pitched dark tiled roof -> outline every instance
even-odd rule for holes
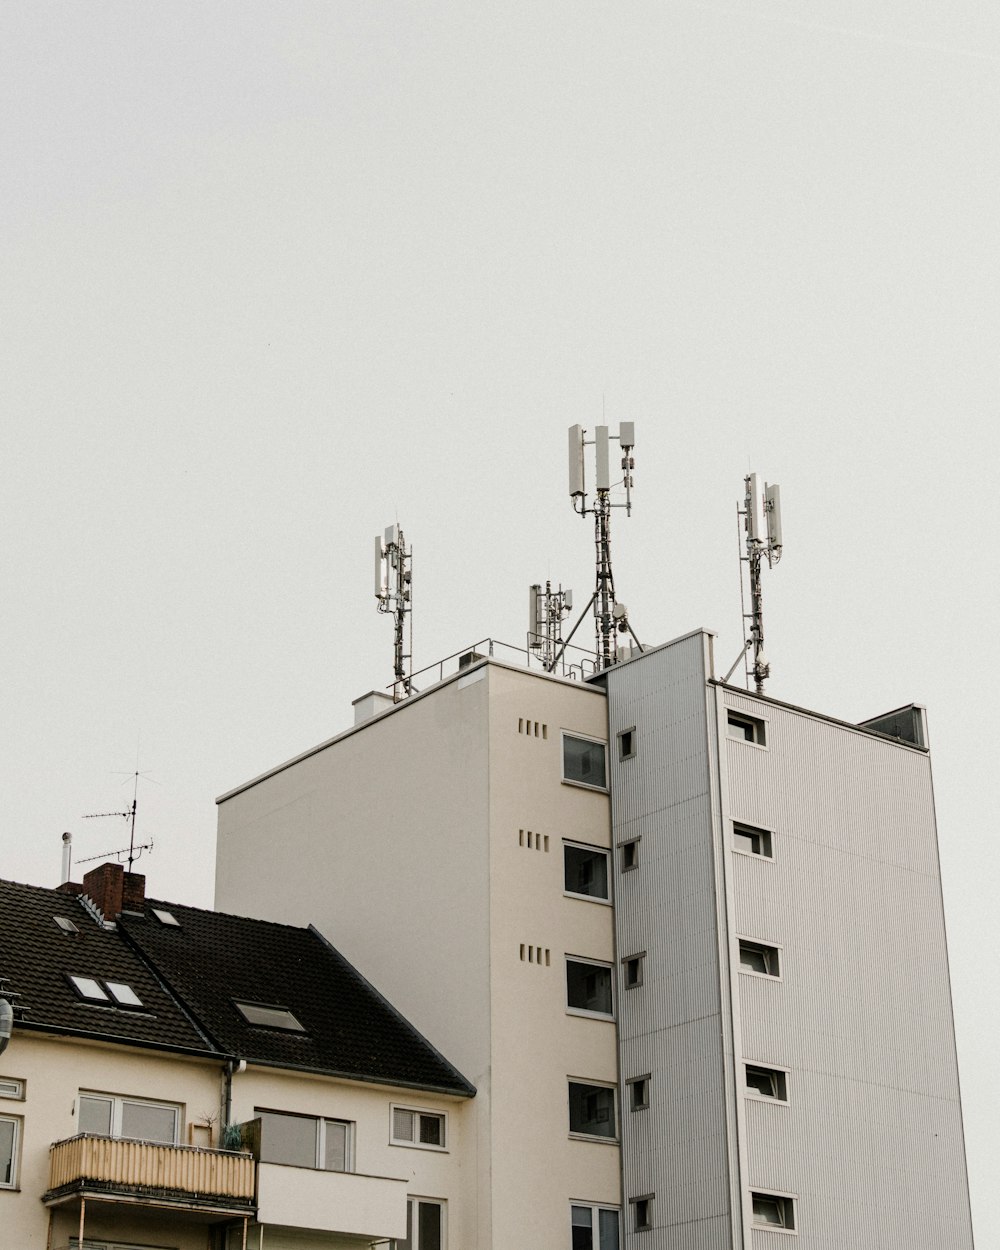
[[[155,968],[220,1049],[251,1062],[326,1073],[359,1080],[471,1095],[475,1089],[317,931],[168,903],[148,901],[142,918],[127,912],[118,921],[125,935]],[[250,1024],[235,1006],[237,1001],[287,1008],[304,1027],[300,1033]],[[171,912],[178,926],[164,925],[152,914],[153,907]]]
[[[15,1028],[73,1034],[124,1043],[208,1054],[219,1052],[169,995],[143,960],[124,942],[118,932],[103,928],[76,897],[51,889],[0,880],[0,973],[6,988],[15,993]],[[68,981],[68,974],[129,985],[140,998],[142,1009],[84,1002]],[[63,916],[76,924],[78,932],[62,932],[53,918]]]

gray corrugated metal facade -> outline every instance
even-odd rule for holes
[[[614,856],[618,956],[641,956],[641,984],[619,990],[626,1246],[651,1250],[727,1250],[786,1245],[793,1220],[799,1247],[875,1250],[966,1250],[972,1243],[929,758],[925,750],[713,682],[710,635],[699,631],[607,671],[614,843],[640,839],[632,868]],[[746,1091],[745,1064],[774,1073],[774,1093]],[[649,1074],[648,1107],[630,1111],[629,1080]],[[650,1230],[636,1231],[634,1198],[649,1197]],[[741,967],[740,939],[756,950],[757,970]],[[633,755],[623,759],[618,734],[630,730]],[[727,731],[728,710],[745,717],[735,736]],[[735,846],[733,821],[751,828]]]

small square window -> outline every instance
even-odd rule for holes
[[[649,1231],[652,1227],[652,1211],[654,1195],[648,1194],[629,1199],[632,1206],[634,1217],[634,1231]]]
[[[602,848],[566,842],[564,846],[564,888],[567,893],[603,900],[609,900],[609,852]]]
[[[303,1026],[288,1008],[278,1006],[234,1001],[234,1005],[247,1022],[253,1025],[289,1031],[304,1032]]]
[[[613,1087],[583,1083],[569,1080],[569,1125],[570,1133],[610,1139],[616,1139],[615,1092]]]
[[[563,780],[600,789],[606,789],[606,750],[603,742],[575,737],[568,734],[563,734]]]
[[[446,1116],[440,1113],[424,1112],[403,1107],[393,1106],[391,1112],[391,1143],[433,1149],[444,1149],[446,1145]]]
[[[648,1109],[650,1102],[650,1074],[629,1079],[627,1082],[630,1111]]]
[[[566,962],[567,988],[567,1005],[570,1010],[613,1018],[612,965],[604,964],[567,957]]]
[[[772,836],[771,831],[739,822],[733,822],[733,845],[735,850],[764,858],[773,858]]]
[[[109,996],[99,982],[91,978],[69,974],[68,978],[80,997],[87,1001],[109,1003]]]
[[[622,959],[624,985],[626,990],[637,988],[643,984],[643,967],[645,956],[645,951]]]
[[[752,1202],[753,1224],[760,1227],[779,1228],[791,1231],[796,1229],[794,1198],[788,1196],[756,1191],[751,1194]]]
[[[755,973],[776,978],[780,976],[780,961],[778,948],[767,944],[744,939],[739,939],[740,971]]]
[[[758,718],[729,709],[727,709],[727,735],[733,738],[762,746],[766,746],[766,739],[765,722]]]
[[[25,1085],[23,1080],[8,1078],[0,1078],[0,1098],[16,1100],[23,1100],[25,1095]]]
[[[745,1064],[746,1087],[748,1094],[780,1102],[788,1102],[787,1085],[787,1075],[785,1071],[761,1065]]]
[[[626,730],[622,731],[618,734],[619,754],[619,760],[625,760],[634,758],[636,754],[636,733],[635,726]]]
[[[620,859],[621,871],[624,872],[635,870],[638,866],[639,846],[640,838],[635,838],[620,845]]]

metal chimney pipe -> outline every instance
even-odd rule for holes
[[[72,832],[64,832],[62,836],[63,847],[62,858],[62,872],[61,881],[65,883],[71,880],[71,862]]]

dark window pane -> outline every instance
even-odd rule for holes
[[[442,1213],[441,1208],[437,1203],[422,1202],[418,1203],[418,1222],[419,1250],[441,1250],[442,1244]]]
[[[14,1169],[14,1148],[15,1126],[14,1122],[9,1120],[0,1120],[0,1184],[9,1185],[13,1183]]]
[[[443,1145],[442,1118],[435,1115],[420,1115],[419,1139],[421,1143],[438,1146]]]
[[[571,1216],[572,1250],[595,1250],[593,1236],[593,1215],[591,1207],[573,1206]]]
[[[563,737],[563,775],[565,779],[599,787],[606,787],[605,747],[603,743],[574,738],[567,735]]]
[[[567,997],[568,1007],[608,1015],[612,1015],[612,986],[610,969],[570,960],[567,963]]]
[[[565,860],[565,888],[567,892],[605,899],[609,898],[608,889],[608,855],[605,851],[566,844],[564,848]]]
[[[616,1129],[614,1111],[614,1091],[610,1088],[569,1082],[570,1128],[571,1132],[611,1138],[616,1135]]]

